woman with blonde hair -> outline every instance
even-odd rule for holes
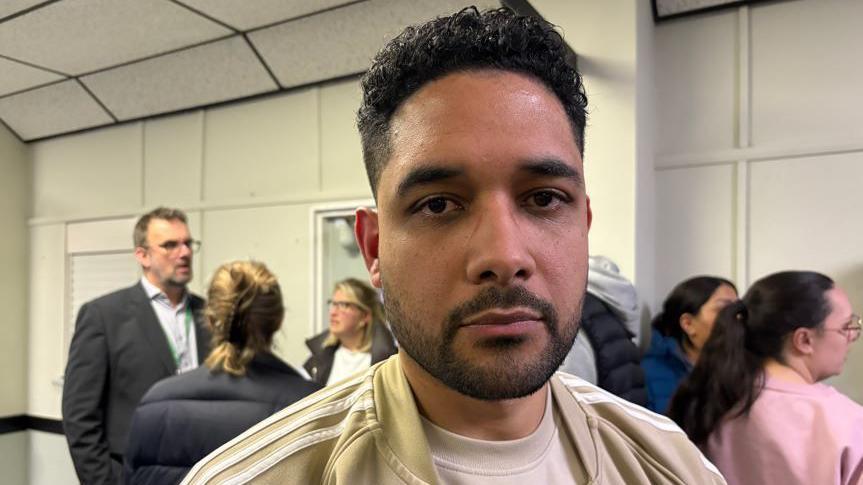
[[[395,354],[397,350],[393,338],[384,321],[383,306],[377,292],[369,285],[355,278],[349,278],[336,283],[329,305],[329,330],[305,341],[312,354],[306,362],[304,366],[315,381],[323,385],[328,385],[341,380]]]
[[[271,350],[274,334],[281,326],[284,314],[281,290],[276,277],[260,262],[237,261],[222,265],[216,270],[209,288],[205,316],[213,335],[212,349],[203,366],[187,373],[158,382],[144,396],[133,417],[126,456],[126,482],[130,484],[161,484],[178,483],[195,463],[220,446],[263,419],[320,388],[317,384],[307,381],[294,369],[275,356]]]

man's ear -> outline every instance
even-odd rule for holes
[[[586,220],[588,230],[590,229],[592,222],[592,211],[590,203],[590,197],[586,195],[585,201],[586,199],[586,214],[587,222]]]
[[[379,232],[378,215],[373,209],[367,208],[360,208],[356,211],[355,234],[361,252],[370,275],[370,280],[373,286],[377,288],[381,288],[381,280],[379,258]]]
[[[150,260],[149,255],[146,249],[142,247],[136,247],[134,253],[135,257],[139,264],[143,268],[148,268],[150,265]]]

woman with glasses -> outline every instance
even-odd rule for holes
[[[315,381],[323,385],[329,385],[368,368],[372,365],[389,357],[397,352],[393,338],[384,321],[383,307],[377,291],[367,284],[357,279],[349,278],[336,283],[329,305],[329,329],[305,342],[312,354],[303,365]]]
[[[301,377],[299,372],[274,355],[271,350],[274,334],[281,326],[284,315],[282,296],[277,279],[262,263],[239,261],[222,265],[216,270],[209,288],[205,316],[213,335],[212,348],[204,365],[190,372],[157,382],[144,396],[133,417],[125,463],[127,484],[177,484],[195,463],[217,448],[268,416],[317,390],[320,386]]]
[[[672,398],[669,414],[720,470],[730,485],[765,484],[856,484],[863,482],[863,408],[822,381],[841,372],[851,344],[859,337],[861,329],[860,317],[853,313],[847,295],[828,277],[815,272],[790,271],[773,274],[757,281],[741,299],[722,311],[694,369]]]

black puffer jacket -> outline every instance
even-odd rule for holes
[[[647,393],[644,374],[640,364],[640,352],[632,340],[633,335],[622,322],[603,301],[590,293],[586,293],[582,312],[581,331],[586,334],[595,354],[598,386],[633,403],[643,406],[647,405]]]
[[[305,341],[311,355],[304,364],[304,368],[308,371],[313,380],[322,385],[326,385],[333,365],[334,358],[338,345],[324,347],[323,344],[330,331],[325,331]],[[386,359],[398,351],[393,336],[384,324],[375,324],[373,330],[371,352],[371,365]]]
[[[225,443],[268,416],[318,390],[321,386],[305,379],[274,355],[266,353],[257,355],[249,365],[245,376],[238,377],[222,372],[212,373],[204,366],[187,373],[157,382],[144,396],[133,416],[125,460],[125,478],[127,484],[175,484],[180,482],[194,464]]]

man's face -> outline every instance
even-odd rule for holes
[[[192,262],[191,237],[187,226],[181,220],[152,219],[147,228],[147,248],[136,248],[136,256],[143,269],[145,274],[152,283],[163,290],[169,287],[184,287],[192,278]]]
[[[582,161],[567,117],[559,100],[539,82],[524,75],[495,70],[451,74],[424,86],[401,105],[391,121],[392,154],[378,185],[378,212],[359,211],[357,232],[374,286],[383,287],[386,310],[401,349],[428,373],[460,393],[481,399],[506,399],[524,396],[538,390],[559,366],[576,336],[586,282],[590,209],[584,186]]]

